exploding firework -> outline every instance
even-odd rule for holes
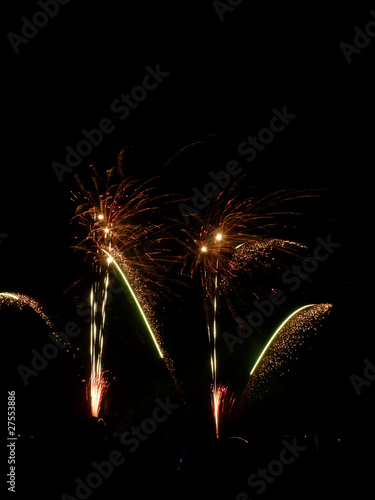
[[[195,215],[196,225],[191,229],[184,229],[182,260],[183,260],[183,273],[186,268],[190,269],[190,276],[199,273],[202,286],[210,353],[210,361],[212,381],[211,386],[211,398],[217,436],[218,434],[220,413],[218,406],[221,396],[217,379],[218,366],[217,353],[218,319],[219,295],[224,297],[230,310],[235,318],[239,315],[233,305],[233,297],[239,277],[244,273],[254,279],[259,270],[280,268],[280,254],[296,254],[304,246],[289,240],[273,237],[277,230],[280,217],[288,213],[280,209],[281,204],[303,195],[292,192],[279,192],[259,200],[251,199],[241,201],[229,191],[226,197],[222,191],[213,205],[204,215]]]
[[[266,344],[252,368],[250,372],[249,380],[245,389],[243,395],[247,400],[261,396],[262,388],[274,372],[282,375],[283,369],[287,369],[288,363],[290,360],[294,359],[298,350],[312,333],[316,332],[324,319],[331,312],[332,304],[326,303],[320,304],[311,304],[299,308],[287,317],[277,329]]]
[[[84,227],[85,235],[75,247],[84,251],[91,257],[94,270],[94,279],[91,291],[91,329],[90,338],[91,372],[90,385],[91,405],[93,414],[98,414],[99,408],[103,395],[102,371],[103,339],[108,281],[108,270],[110,265],[120,277],[125,289],[129,292],[131,299],[135,304],[160,358],[162,358],[176,383],[172,362],[163,350],[157,328],[157,323],[152,305],[154,292],[149,291],[155,285],[162,286],[159,282],[162,267],[161,260],[162,250],[159,245],[163,238],[161,225],[155,222],[155,215],[162,198],[156,195],[150,181],[139,183],[125,177],[121,168],[118,166],[107,171],[106,179],[102,180],[94,168],[91,180],[95,189],[86,189],[81,180],[77,178],[80,189],[72,198],[78,204],[74,220]],[[102,291],[101,305],[97,303],[98,290]],[[116,174],[120,176],[120,182],[115,182]]]
[[[77,222],[83,227],[83,235],[75,247],[93,255],[95,260],[100,260],[102,256],[101,249],[115,249],[126,258],[128,266],[138,270],[146,280],[156,279],[160,274],[163,251],[161,244],[164,235],[162,226],[156,221],[158,212],[161,204],[166,203],[166,197],[156,194],[155,179],[150,179],[143,183],[126,177],[119,165],[107,171],[104,180],[92,165],[91,187],[85,186],[80,178],[76,177],[79,189],[76,193],[72,193],[72,199],[77,206],[75,216],[72,221]]]
[[[211,208],[203,214],[193,214],[195,223],[189,228],[183,228],[185,237],[181,238],[181,242],[184,247],[182,254],[183,268],[189,268],[192,273],[204,267],[207,274],[215,275],[217,272],[221,277],[230,276],[236,277],[238,272],[242,270],[250,271],[254,264],[262,265],[268,257],[278,251],[296,254],[303,245],[281,238],[276,237],[281,227],[285,232],[286,227],[281,218],[293,214],[282,209],[284,204],[294,199],[309,196],[291,191],[283,191],[258,199],[239,200],[236,195],[220,193]],[[277,261],[271,264],[277,266]]]

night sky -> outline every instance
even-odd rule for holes
[[[72,321],[81,332],[25,386],[18,365],[30,366],[34,350],[40,352],[49,340],[49,329],[31,308],[0,307],[0,324],[2,339],[2,469],[8,473],[6,406],[8,391],[16,391],[16,496],[20,498],[78,498],[76,477],[85,482],[94,462],[106,461],[113,450],[120,450],[126,460],[84,498],[216,498],[220,499],[273,498],[288,494],[289,498],[337,498],[347,491],[361,498],[371,487],[375,435],[373,426],[374,368],[357,395],[351,375],[364,377],[365,359],[375,364],[375,345],[372,321],[372,222],[374,99],[375,12],[365,5],[262,6],[251,2],[195,2],[74,2],[48,7],[54,16],[40,15],[42,2],[6,2],[3,29],[3,158],[0,174],[0,292],[22,293],[40,301],[60,332]],[[87,299],[90,282],[90,259],[73,248],[78,229],[70,223],[75,211],[70,194],[78,188],[73,174],[88,179],[92,163],[101,175],[116,164],[118,153],[127,147],[126,174],[143,181],[156,176],[161,190],[191,205],[194,194],[211,182],[210,172],[224,171],[229,161],[237,161],[242,173],[231,178],[243,199],[285,189],[320,191],[320,197],[298,202],[299,215],[285,235],[302,242],[312,253],[319,238],[341,244],[295,292],[285,287],[287,299],[267,324],[230,354],[219,332],[221,379],[238,395],[244,388],[251,365],[274,329],[291,311],[307,303],[333,303],[332,313],[302,348],[284,376],[275,375],[263,395],[238,416],[228,416],[221,439],[216,441],[209,400],[210,367],[200,281],[169,279],[166,295],[154,297],[164,345],[174,362],[176,378],[184,389],[184,401],[163,362],[158,358],[142,323],[114,277],[105,341],[104,365],[112,381],[103,402],[101,423],[90,417],[85,388],[90,368]],[[286,442],[295,439],[306,449],[262,490],[247,484],[248,476],[277,459]],[[133,452],[119,440],[126,431],[151,417],[159,400],[179,406]],[[66,164],[67,149],[74,152],[87,133],[100,127],[105,131],[77,166],[69,166],[59,179],[51,164]],[[269,127],[273,117],[283,115],[285,125],[252,154],[246,139]],[[176,203],[164,208],[163,213],[183,228],[187,226]],[[223,305],[220,330],[235,333],[236,325]],[[264,287],[281,286],[278,273],[264,278]],[[254,300],[250,283],[240,291],[242,302]],[[23,28],[26,18],[42,26]],[[130,105],[120,101],[130,94]],[[8,487],[3,476],[2,493]]]

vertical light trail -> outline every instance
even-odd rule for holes
[[[216,435],[217,439],[219,436],[219,404],[217,390],[217,354],[216,350],[217,328],[217,298],[218,280],[218,276],[216,272],[215,279],[215,285],[213,305],[213,402],[215,423]],[[218,258],[216,268],[218,273]]]
[[[210,351],[210,363],[212,380],[214,380],[214,358],[212,346],[213,346],[213,336],[211,333],[211,320],[207,311],[206,312],[206,323],[209,343]],[[208,289],[207,276],[206,267],[204,263],[203,264],[203,285],[205,292],[206,296],[205,300],[209,302],[209,294]],[[201,251],[206,252],[206,247],[202,247]]]
[[[212,360],[212,375],[213,379],[212,396],[212,402],[215,424],[216,437],[219,438],[219,417],[220,395],[218,392],[217,381],[217,351],[216,347],[217,339],[217,313],[218,291],[219,258],[220,247],[220,243],[222,239],[222,233],[216,233],[215,241],[219,243],[218,252],[218,256],[216,262],[216,271],[214,281],[213,315],[213,337],[211,358]]]
[[[217,334],[216,321],[216,312],[217,306],[216,299],[217,275],[214,282],[215,284],[215,289],[213,303],[213,307],[212,330],[211,325],[210,311],[206,309],[206,322],[208,337],[210,352],[210,363],[212,384],[211,387],[211,403],[215,425],[215,429],[216,437],[218,437],[218,408],[219,404],[217,390],[217,384],[216,371],[217,367],[216,352],[216,338]],[[208,302],[210,309],[211,303],[208,290],[207,275],[205,264],[203,262],[203,284],[206,296],[205,300]],[[208,251],[204,245],[201,249],[202,253]]]
[[[92,415],[98,417],[102,400],[106,386],[106,382],[103,378],[103,372],[102,361],[104,342],[105,312],[108,292],[107,292],[109,280],[108,275],[108,268],[105,271],[101,296],[102,304],[100,309],[98,306],[98,296],[100,289],[100,283],[102,276],[101,270],[99,267],[99,280],[95,282],[91,289],[90,297],[91,307],[91,325],[90,329],[91,341],[90,351],[91,359],[90,397],[91,399],[91,409]]]
[[[90,397],[91,411],[92,415],[98,417],[103,396],[107,385],[103,377],[102,359],[104,343],[104,331],[106,315],[106,306],[108,293],[109,275],[108,269],[109,263],[104,271],[101,266],[93,262],[94,281],[91,286],[90,297],[91,314],[90,335],[91,376],[90,379]],[[111,231],[105,227],[105,239],[109,238],[108,247],[111,248]],[[101,307],[98,306],[98,297],[101,289]],[[94,213],[94,219],[96,222],[96,213]],[[92,237],[96,237],[95,230]],[[104,218],[99,215],[99,219]]]

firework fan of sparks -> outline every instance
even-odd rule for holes
[[[275,253],[297,253],[303,246],[296,242],[275,237],[279,229],[281,216],[293,214],[282,209],[283,205],[292,200],[311,195],[293,191],[278,192],[258,200],[254,199],[239,200],[230,188],[228,193],[221,192],[210,209],[202,215],[195,215],[195,224],[192,229],[183,229],[184,235],[181,242],[184,248],[181,259],[183,263],[183,273],[186,268],[190,269],[190,276],[199,273],[203,291],[208,337],[210,349],[210,360],[212,380],[211,397],[217,436],[219,427],[219,403],[221,396],[217,379],[218,369],[218,360],[216,345],[218,333],[218,317],[219,296],[223,295],[235,319],[238,315],[235,310],[231,297],[236,289],[236,283],[241,273],[246,273],[253,277],[260,267],[277,269],[281,267],[281,258],[275,261]]]
[[[288,362],[295,358],[299,348],[304,344],[310,335],[316,332],[321,325],[323,321],[331,311],[332,304],[326,303],[321,304],[313,304],[304,306],[298,309],[288,316],[274,333],[269,341],[265,346],[251,370],[248,382],[243,394],[243,400],[249,401],[255,398],[261,397],[263,387],[274,372],[281,376],[288,368]]]
[[[128,264],[142,271],[147,280],[150,276],[156,277],[160,272],[163,251],[161,244],[163,237],[163,229],[160,223],[156,222],[157,214],[161,204],[167,203],[166,196],[156,194],[155,179],[151,179],[143,183],[126,177],[120,164],[107,171],[105,179],[101,177],[92,165],[91,187],[85,186],[81,179],[76,175],[76,179],[80,189],[77,193],[72,193],[72,199],[77,206],[75,216],[72,221],[77,222],[83,226],[84,237],[76,244],[76,248],[95,255],[96,260],[102,258],[101,248],[116,248],[121,254],[126,256]]]
[[[157,196],[150,180],[145,183],[139,183],[124,176],[122,166],[123,154],[120,152],[118,166],[108,170],[105,179],[101,179],[94,167],[91,180],[94,190],[87,189],[77,176],[80,192],[71,195],[77,206],[74,221],[78,221],[85,231],[84,237],[74,248],[82,250],[91,256],[96,277],[101,273],[105,280],[95,279],[91,291],[91,369],[90,386],[92,413],[98,414],[104,390],[109,384],[104,384],[102,375],[103,335],[105,323],[107,289],[108,285],[108,271],[110,264],[120,277],[125,289],[130,293],[130,299],[135,303],[160,357],[165,363],[180,393],[181,388],[176,379],[172,362],[163,349],[157,327],[154,310],[154,292],[149,289],[156,284],[159,288],[164,288],[160,281],[162,265],[162,250],[160,246],[163,239],[162,226],[154,221],[162,200],[166,204],[165,196]],[[94,298],[101,289],[103,298],[100,308]],[[116,175],[121,178],[116,184]]]
[[[277,248],[281,249],[285,252],[293,253],[304,246],[291,241],[283,240],[277,237],[277,232],[281,230],[285,236],[286,220],[281,218],[302,215],[300,211],[291,211],[285,204],[305,198],[311,199],[321,196],[321,190],[302,190],[288,189],[280,190],[264,196],[249,196],[248,190],[245,185],[246,192],[245,199],[240,200],[239,192],[243,189],[246,175],[231,183],[230,187],[223,189],[210,203],[211,195],[203,199],[206,208],[195,210],[185,204],[184,213],[190,227],[181,228],[181,222],[174,220],[174,225],[181,234],[174,238],[182,248],[177,259],[182,265],[182,275],[187,268],[191,275],[205,267],[207,273],[211,270],[214,275],[219,270],[222,277],[231,272],[245,266],[246,249],[250,250],[247,261],[254,262],[255,247],[258,246],[257,252],[259,256]],[[187,145],[179,151],[167,162],[166,166],[187,149],[198,144],[207,144],[207,141],[198,141]],[[178,199],[180,211],[181,202],[191,202],[190,198]],[[242,245],[243,247],[237,258],[232,263],[232,259]],[[220,254],[219,264],[216,260]]]
[[[287,254],[297,255],[300,250],[305,247],[297,242],[276,237],[280,230],[285,230],[285,226],[282,222],[282,217],[297,214],[283,209],[285,204],[294,200],[315,196],[314,194],[286,190],[271,194],[260,199],[249,199],[242,201],[230,191],[226,194],[222,191],[210,209],[202,215],[193,214],[195,222],[192,227],[183,229],[184,235],[179,242],[183,245],[182,256],[178,259],[183,262],[183,273],[189,268],[191,276],[198,272],[201,276],[202,283],[208,294],[212,294],[215,288],[213,279],[217,274],[220,278],[219,285],[225,285],[237,278],[241,272],[252,273],[261,266],[277,268],[282,265],[281,254]],[[279,262],[275,257],[275,252],[279,252]],[[205,280],[205,276],[211,277],[210,281]]]
[[[0,292],[0,307],[3,305],[10,306],[8,305],[13,305],[17,306],[21,310],[25,306],[32,308],[44,321],[49,328],[53,329],[54,327],[53,322],[45,312],[43,308],[38,301],[29,296],[11,292]]]

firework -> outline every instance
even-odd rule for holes
[[[128,269],[126,275],[122,268],[126,268],[126,260],[123,259],[121,255],[117,255],[117,259],[115,259],[113,255],[117,252],[110,253],[104,249],[101,250],[108,256],[108,263],[113,263],[116,269],[119,273],[123,282],[126,286],[132,297],[138,309],[156,348],[160,357],[164,358],[164,354],[154,332],[155,328],[152,328],[150,322],[150,317],[153,311],[151,310],[148,315],[149,317],[145,314],[145,309],[147,308],[147,304],[143,299],[142,301],[143,294],[139,293],[138,295],[141,299],[138,299],[137,295],[131,285],[129,279],[125,276],[131,273],[130,269]],[[139,289],[140,281],[137,279],[138,286],[135,287]],[[122,261],[122,266],[118,263]],[[143,305],[141,304],[143,301]]]
[[[108,267],[104,268],[93,262],[93,275],[94,277],[90,293],[90,308],[91,312],[90,331],[90,355],[91,359],[90,392],[90,399],[92,415],[98,417],[103,396],[107,386],[103,378],[102,357],[103,353],[104,335],[107,296],[109,279]]]
[[[189,268],[192,274],[204,265],[207,273],[215,274],[218,270],[220,277],[229,276],[235,277],[240,270],[249,270],[255,262],[260,263],[276,251],[295,254],[304,246],[292,241],[277,237],[280,228],[285,231],[287,226],[282,222],[282,218],[294,214],[282,209],[284,204],[294,199],[308,196],[291,191],[278,192],[260,199],[248,199],[242,201],[230,191],[226,194],[222,191],[210,209],[203,214],[193,214],[194,221],[191,228],[183,228],[184,236],[181,240],[184,249],[182,253],[183,268]]]
[[[21,310],[25,306],[32,308],[44,321],[49,328],[53,329],[54,327],[53,323],[49,316],[46,313],[43,308],[38,301],[31,297],[17,293],[9,292],[0,292],[0,307],[3,305],[14,305]]]
[[[151,179],[143,183],[138,182],[124,176],[123,171],[119,167],[108,170],[104,179],[100,177],[97,171],[91,166],[93,173],[91,180],[92,187],[86,187],[80,179],[76,177],[80,189],[76,193],[72,193],[72,199],[77,206],[72,222],[76,222],[83,227],[83,237],[74,247],[93,255],[96,261],[102,258],[101,249],[115,249],[126,258],[128,265],[142,273],[143,277],[148,280],[156,279],[160,274],[162,254],[161,242],[164,234],[161,225],[156,222],[157,214],[161,204],[166,202],[165,197],[156,194],[155,179]],[[119,178],[116,183],[116,173]]]
[[[80,191],[72,196],[77,205],[76,216],[72,219],[84,227],[85,235],[75,247],[85,251],[87,255],[91,256],[94,270],[94,280],[91,290],[91,323],[90,342],[91,368],[90,389],[92,411],[97,415],[103,394],[102,372],[103,338],[108,280],[108,270],[110,266],[118,273],[124,286],[138,310],[160,358],[162,358],[176,383],[172,362],[162,349],[153,307],[153,295],[150,291],[152,285],[158,284],[162,268],[160,243],[163,237],[161,226],[155,222],[155,213],[161,200],[156,194],[151,182],[139,183],[125,177],[119,165],[107,172],[106,178],[102,181],[94,168],[92,178],[93,190],[87,189],[77,177]],[[102,291],[101,306],[97,302],[98,290]],[[115,183],[115,174],[120,176],[120,181]]]
[[[109,383],[105,376],[105,372],[101,371],[98,375],[91,375],[88,387],[89,387],[89,395],[91,412],[92,416],[94,416],[98,418],[103,398],[108,388]]]
[[[261,390],[263,386],[269,379],[272,373],[276,372],[281,376],[283,372],[283,368],[286,369],[290,360],[294,359],[298,350],[312,333],[316,332],[322,321],[331,312],[332,304],[324,303],[320,304],[311,304],[299,308],[287,317],[277,329],[266,344],[252,368],[250,372],[250,376],[244,392],[244,395],[248,400],[261,395]]]
[[[225,197],[224,192],[220,193],[211,209],[202,215],[195,215],[195,225],[190,229],[183,229],[184,235],[182,242],[184,249],[182,253],[183,271],[188,267],[191,278],[198,272],[202,286],[210,353],[211,378],[211,397],[217,437],[219,426],[219,412],[218,403],[221,397],[217,380],[218,365],[217,346],[219,296],[224,297],[230,310],[235,318],[239,315],[233,306],[232,296],[236,293],[236,285],[240,277],[245,273],[254,279],[259,270],[269,269],[276,270],[281,266],[275,256],[281,253],[296,255],[303,246],[296,242],[275,237],[280,217],[287,214],[278,207],[283,203],[297,197],[297,192],[279,192],[259,200],[251,199],[241,201],[230,192]]]
[[[129,293],[141,316],[144,324],[151,338],[155,348],[159,356],[163,361],[169,372],[180,395],[185,403],[185,399],[182,387],[176,376],[173,361],[163,347],[162,341],[159,331],[159,324],[155,316],[154,309],[149,298],[150,292],[141,275],[129,266],[125,257],[114,249],[111,253],[102,248],[103,253],[108,256],[108,263],[113,265]]]
[[[212,397],[211,399],[212,409],[214,416],[215,423],[216,437],[219,438],[219,425],[221,421],[223,416],[231,411],[235,402],[236,398],[233,392],[230,392],[228,386],[222,384],[218,384],[215,389],[212,386]]]

